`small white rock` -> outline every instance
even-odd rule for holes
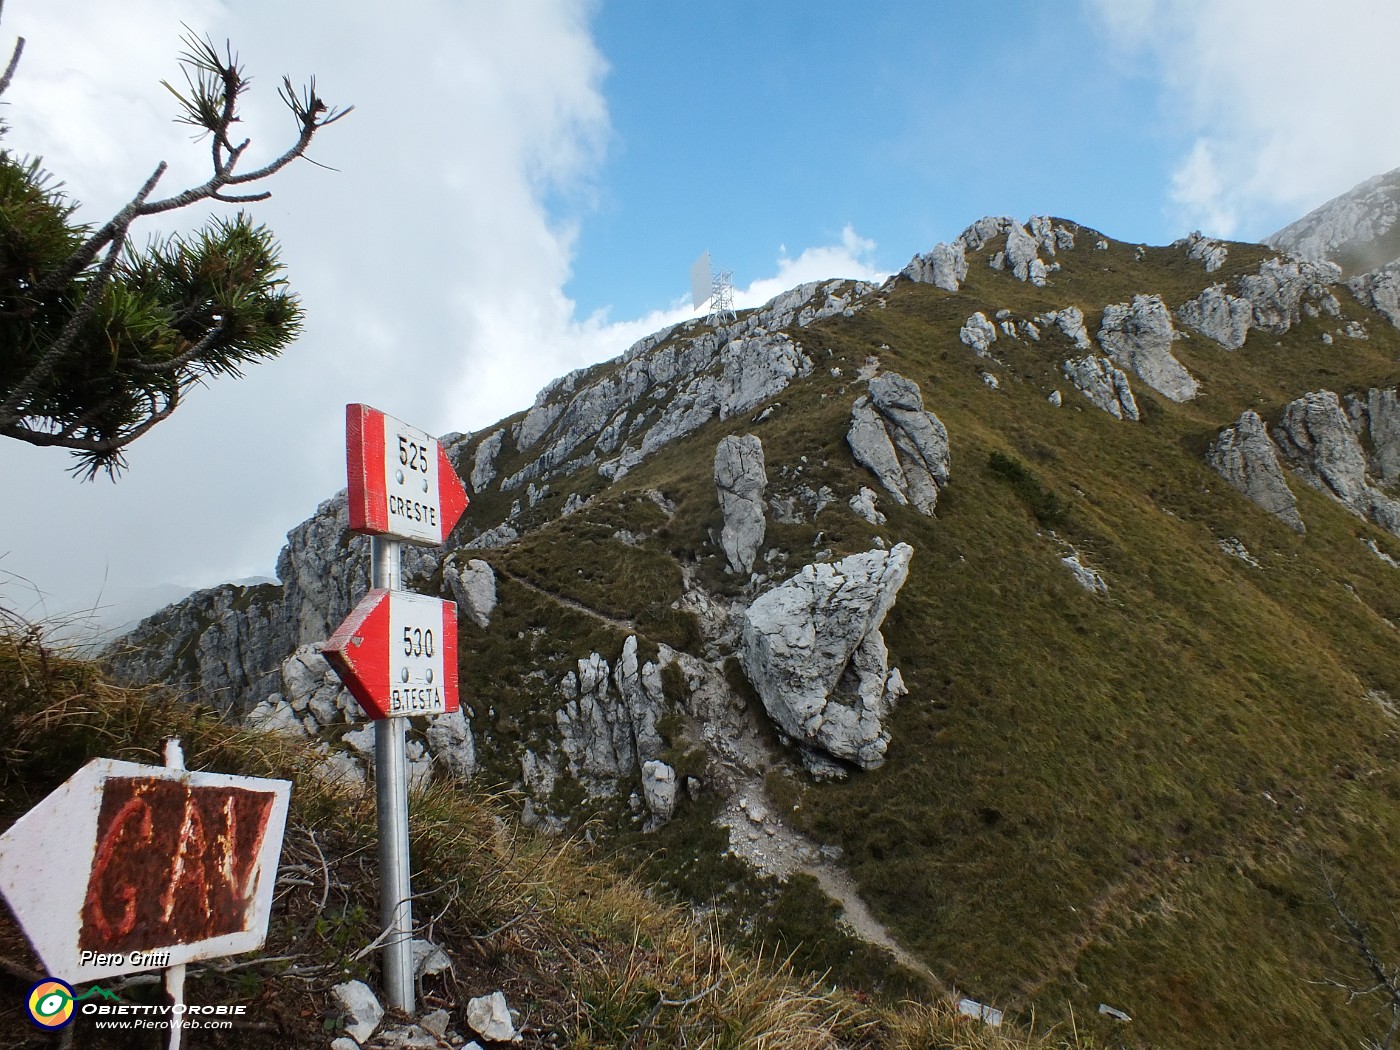
[[[517,1036],[504,993],[497,991],[490,995],[471,999],[467,1005],[467,1019],[470,1026],[475,1032],[490,1041],[503,1042],[516,1040]]]
[[[419,1026],[439,1037],[444,1037],[451,1020],[450,1015],[445,1009],[440,1009],[419,1018]]]
[[[417,977],[432,976],[452,969],[452,962],[442,948],[425,939],[415,938],[411,944],[414,972]]]
[[[360,980],[339,984],[333,987],[332,994],[345,1016],[347,1033],[359,1043],[365,1042],[375,1031],[384,1015],[383,1008],[370,988]]]

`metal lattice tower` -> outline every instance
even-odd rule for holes
[[[701,253],[692,265],[690,273],[693,305],[697,310],[708,301],[711,310],[706,317],[706,323],[716,326],[735,317],[733,301],[732,271],[717,271],[712,269],[710,257],[708,250]]]
[[[710,313],[706,321],[712,325],[717,325],[727,320],[732,320],[736,317],[733,305],[732,271],[714,271],[712,275],[711,286]]]

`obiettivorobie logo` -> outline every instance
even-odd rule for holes
[[[224,1004],[209,1005],[158,1003],[152,1004],[128,1003],[114,992],[96,984],[78,995],[70,984],[57,978],[47,977],[31,987],[25,1002],[30,1022],[43,1029],[56,1030],[68,1027],[78,1014],[91,1017],[98,1028],[168,1028],[176,1018],[183,1027],[194,1029],[227,1029],[233,1026],[232,1018],[246,1016],[248,1006]],[[98,998],[105,1002],[85,1002]]]
[[[121,1002],[119,996],[99,986],[94,986],[81,995],[75,995],[73,988],[64,981],[54,978],[47,978],[33,985],[28,995],[26,1005],[30,1020],[38,1027],[51,1030],[64,1028],[74,1020],[76,1003],[98,996],[110,1001]]]

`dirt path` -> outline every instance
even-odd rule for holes
[[[928,966],[901,946],[866,905],[854,881],[840,865],[827,858],[820,846],[781,820],[768,800],[761,779],[747,779],[731,796],[718,821],[729,830],[730,850],[761,871],[783,880],[795,873],[805,873],[816,879],[825,893],[843,908],[842,924],[855,936],[886,951],[904,966],[926,977],[945,995],[949,990]]]
[[[868,908],[852,878],[813,841],[780,819],[764,788],[762,774],[783,761],[763,741],[741,701],[737,704],[725,680],[713,665],[685,654],[675,654],[693,685],[692,712],[703,723],[699,735],[707,751],[724,767],[728,801],[718,821],[728,829],[731,850],[758,870],[784,880],[798,871],[814,877],[827,895],[843,908],[842,922],[853,935],[888,952],[903,966],[926,977],[939,990],[948,995],[947,986],[919,959],[902,947]],[[498,566],[496,572],[535,594],[625,633],[637,633],[636,623],[613,618],[573,600],[544,589]],[[707,601],[694,609],[714,634],[727,618],[727,609]],[[704,596],[688,590],[686,598],[693,602]]]
[[[498,565],[492,565],[496,575],[503,576],[525,589],[541,597],[579,613],[624,633],[637,634],[639,629],[634,621],[613,618],[581,603],[556,593],[546,590]]]

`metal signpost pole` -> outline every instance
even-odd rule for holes
[[[412,965],[412,926],[405,719],[393,717],[375,720],[376,799],[381,879],[381,919],[386,939],[383,951],[383,980],[388,1004],[410,1016],[414,1011],[414,977]],[[394,591],[401,590],[400,542],[376,535],[372,539],[372,587]]]
[[[165,972],[165,982],[172,1006],[171,1023],[168,1050],[181,1050],[182,1040],[183,1016],[182,1010],[185,1004],[184,992],[187,966],[183,962],[167,968]],[[165,763],[168,769],[182,770],[186,768],[182,747],[178,738],[173,738],[166,741],[165,748]]]

